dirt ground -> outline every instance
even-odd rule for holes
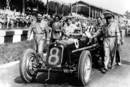
[[[14,43],[9,43],[1,45],[0,46],[0,64],[4,64],[9,62],[19,60],[22,55],[25,49],[26,50],[28,48],[33,48],[33,41],[22,41],[24,42]]]

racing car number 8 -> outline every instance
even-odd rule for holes
[[[50,55],[48,59],[48,63],[51,65],[55,65],[58,64],[59,60],[59,55],[58,57],[59,52],[60,52],[58,48],[52,48],[50,51]]]

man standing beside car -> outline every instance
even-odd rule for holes
[[[38,15],[37,16],[33,18],[33,21],[29,29],[28,36],[29,39],[33,31],[33,36],[36,53],[37,51],[40,57],[41,56],[42,57],[43,56],[43,52],[45,48],[47,45],[47,34],[46,30],[48,30],[45,28],[48,28],[48,21],[44,20],[44,22],[41,22],[42,18],[42,16]]]
[[[104,70],[107,71],[109,67],[110,62],[109,64],[110,61],[113,62],[115,56],[118,49],[119,44],[120,46],[121,37],[119,28],[118,24],[114,19],[114,15],[110,12],[104,12],[104,16],[106,20],[106,23],[103,28],[104,34],[104,43],[103,41],[104,47],[104,67],[105,65]],[[112,67],[111,64],[110,66]],[[119,57],[119,54],[118,55]]]
[[[103,41],[104,51],[103,66],[105,66],[101,68],[101,71],[104,73],[108,70],[109,66],[110,65],[111,68],[112,66],[110,64],[110,60],[112,62],[114,61],[115,54],[120,51],[117,51],[120,44],[120,42],[121,40],[119,27],[117,22],[115,21],[114,16],[111,12],[106,12],[108,11],[104,12],[104,17],[106,21],[106,22],[102,27],[102,29],[99,29],[92,37],[92,38],[96,37],[100,34],[101,34],[102,31],[104,39]],[[120,63],[120,61],[115,61],[118,63]],[[116,55],[119,56],[119,53]]]

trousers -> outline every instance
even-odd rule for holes
[[[34,40],[35,47],[34,47],[37,53],[38,51],[39,55],[40,53],[41,55],[46,48],[48,43],[48,41],[45,37],[44,35],[35,35]]]
[[[112,56],[112,54],[116,53],[114,52],[115,48],[115,44],[116,38],[114,37],[110,37],[112,38],[105,38],[103,43],[104,45],[104,65],[107,70],[108,68],[108,67],[110,60]]]

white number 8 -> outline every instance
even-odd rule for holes
[[[59,59],[58,55],[59,53],[59,49],[57,48],[52,48],[50,51],[50,55],[48,61],[49,64],[52,65],[56,65],[58,63]],[[52,52],[55,50],[55,53]],[[54,58],[54,59],[53,60],[53,58]]]

